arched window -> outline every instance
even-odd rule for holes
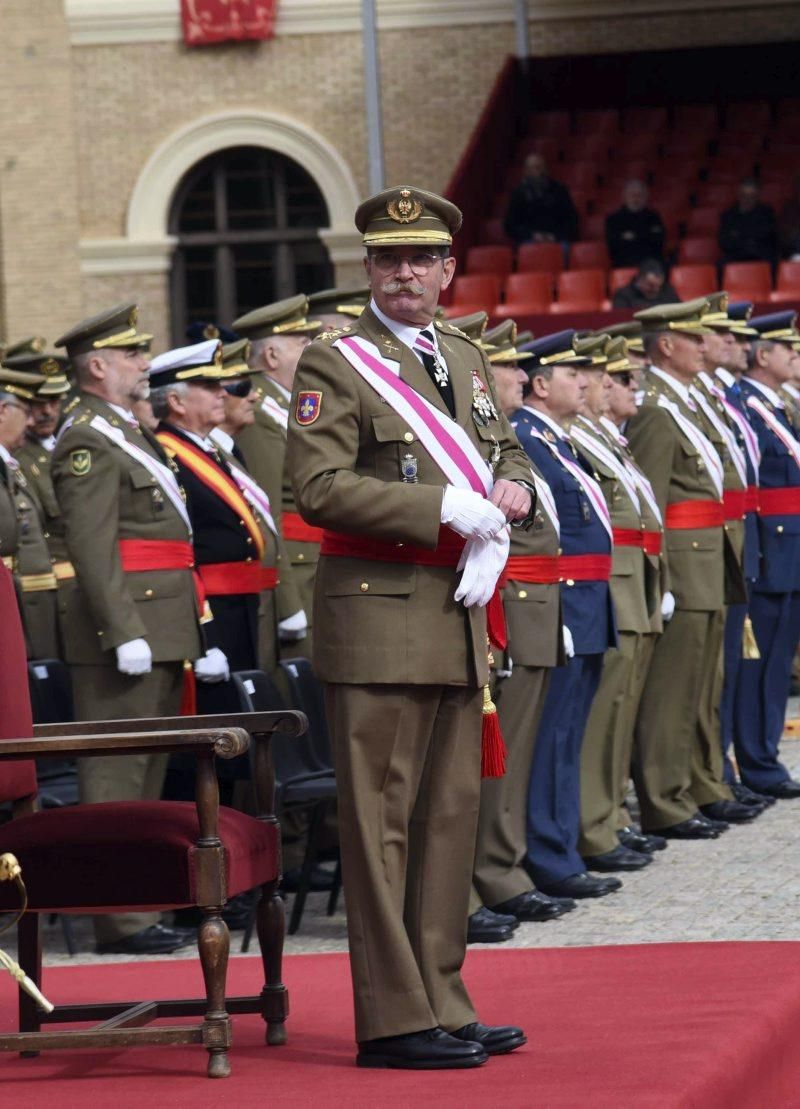
[[[295,161],[274,151],[248,146],[222,150],[202,160],[187,173],[174,195],[169,224],[170,233],[178,238],[172,273],[172,314],[173,340],[178,344],[185,340],[186,325],[193,319],[210,320],[227,325],[242,313],[301,291],[310,292],[332,283],[332,270],[326,248],[319,238],[318,229],[329,225],[329,215],[323,196],[311,176]]]

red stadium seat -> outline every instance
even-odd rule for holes
[[[491,217],[503,220],[507,211],[510,197],[510,189],[506,189],[501,192],[496,194],[492,203]]]
[[[684,161],[702,162],[706,158],[708,151],[708,133],[704,131],[693,132],[673,131],[662,143],[662,153],[663,157],[672,159],[677,165]]]
[[[587,214],[592,206],[596,195],[596,191],[593,187],[592,189],[570,189],[572,199],[579,216],[583,216]]]
[[[732,205],[736,198],[736,185],[732,183],[717,185],[710,184],[700,186],[697,191],[697,204],[701,207],[715,207],[719,209],[724,209]]]
[[[603,241],[605,236],[605,226],[606,212],[608,209],[601,205],[595,214],[584,217],[581,221],[581,229],[583,240],[588,241]]]
[[[689,211],[686,218],[686,232],[688,236],[716,237],[719,225],[719,209],[715,207],[697,207]]]
[[[738,155],[744,160],[752,157],[763,148],[764,135],[760,132],[746,130],[742,131],[731,131],[720,133],[716,142],[716,154],[721,157],[729,157],[733,159]],[[747,171],[747,166],[742,167]]]
[[[761,200],[765,203],[769,204],[779,213],[793,192],[791,181],[785,179],[780,182],[768,182],[761,187]]]
[[[787,98],[779,101],[777,105],[776,116],[779,124],[783,124],[789,122],[796,123],[800,123],[800,99],[794,98]]]
[[[623,127],[625,132],[636,133],[644,133],[657,132],[665,129],[667,124],[667,110],[663,107],[633,107],[624,109],[623,114]]]
[[[682,240],[679,247],[678,262],[682,265],[691,265],[704,264],[715,265],[720,254],[716,237],[706,236],[708,237],[688,237]]]
[[[776,136],[770,140],[768,150],[761,155],[762,164],[771,164],[773,160],[779,158],[786,159],[787,164],[796,165],[800,162],[800,137]],[[800,132],[800,120],[797,121],[796,130]]]
[[[705,186],[737,186],[746,174],[742,167],[741,160],[733,163],[726,160],[722,161],[715,159],[708,166]]]
[[[729,292],[732,299],[745,299],[757,301],[767,300],[772,289],[772,277],[769,262],[746,262],[730,263],[724,266],[722,287]]]
[[[770,151],[762,154],[759,177],[762,182],[781,180],[792,177],[800,171],[800,148],[785,152],[776,152]]]
[[[552,175],[559,179],[571,189],[585,189],[592,190],[597,187],[598,179],[598,164],[594,161],[573,161],[560,166],[558,174]]]
[[[606,278],[606,273],[604,269],[593,268],[591,269],[575,269],[562,272],[557,279],[557,286],[558,300],[572,302],[583,301],[600,303],[605,298]]]
[[[533,314],[540,314],[548,312],[552,301],[551,295],[543,298],[528,300],[522,300],[496,305],[489,315],[494,319],[515,319]]]
[[[517,259],[517,269],[519,273],[530,272],[546,272],[552,274],[559,274],[564,267],[564,260],[562,248],[558,243],[526,243],[519,247]]]
[[[715,104],[679,104],[673,108],[673,128],[675,132],[692,132],[696,134],[700,132],[708,134],[714,131],[718,124],[718,110]]]
[[[682,300],[687,300],[706,295],[717,288],[716,268],[712,265],[676,265],[671,270],[669,280]]]
[[[617,289],[629,283],[637,272],[637,267],[623,267],[610,270],[609,279],[609,293],[613,296]]]
[[[571,129],[570,113],[566,111],[540,111],[531,114],[529,124],[530,132],[537,135],[562,136],[569,134]]]
[[[754,101],[741,101],[729,103],[725,109],[725,130],[752,130],[767,133],[771,128],[772,124],[770,104],[765,100],[756,100]]]
[[[777,274],[776,291],[781,292],[793,292],[795,296],[800,297],[800,261],[782,261],[779,265]]]
[[[570,245],[569,264],[571,269],[583,270],[598,269],[609,269],[610,262],[605,242],[591,241],[578,241]]]
[[[599,298],[595,300],[574,300],[556,301],[551,304],[548,311],[553,314],[568,314],[591,313],[601,311],[603,307],[604,298]]]
[[[509,240],[504,229],[502,219],[495,218],[483,222],[481,226],[481,231],[480,240],[482,244],[489,245],[509,245]]]
[[[448,319],[472,315],[478,312],[488,312],[491,301],[483,301],[479,302],[464,302],[460,303],[456,302],[450,305],[445,308],[445,314]]]
[[[597,164],[600,171],[608,159],[611,147],[615,144],[613,135],[601,131],[597,133],[574,135],[565,140],[563,146],[563,155],[565,162],[576,161],[591,161]]]
[[[526,272],[507,275],[504,285],[504,298],[507,303],[535,302],[549,304],[553,297],[553,275],[547,272]]]
[[[485,308],[496,303],[500,298],[500,276],[494,273],[455,276],[453,301],[460,304],[469,304],[478,303]]]
[[[560,138],[549,135],[532,135],[519,142],[517,149],[517,159],[522,162],[530,154],[541,154],[549,164],[555,164],[559,158],[562,144]]]
[[[466,259],[466,274],[496,274],[502,277],[511,272],[513,265],[513,251],[511,245],[485,245],[468,248]]]
[[[601,132],[608,134],[615,134],[619,129],[619,112],[615,109],[588,109],[575,112],[575,133],[579,135],[591,135]]]

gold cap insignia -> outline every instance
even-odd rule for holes
[[[214,324],[208,324],[203,331],[204,338],[208,340],[214,339],[218,339],[220,335],[219,330]]]
[[[130,309],[128,319],[128,327],[132,329],[136,328],[138,317],[138,308],[135,306]]]
[[[36,353],[40,353],[44,350],[45,342],[43,338],[36,337],[31,341],[30,346],[32,351]]]
[[[55,359],[49,358],[42,363],[40,367],[40,372],[46,375],[50,375],[58,373],[60,369],[59,363]]]
[[[419,200],[408,189],[404,188],[400,190],[399,197],[390,199],[386,206],[387,213],[391,219],[399,223],[409,223],[418,220],[422,214],[423,207]]]
[[[218,345],[214,355],[213,365],[220,368],[223,364],[222,346]]]

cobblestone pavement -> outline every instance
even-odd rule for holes
[[[623,879],[623,890],[605,898],[580,902],[573,912],[551,923],[521,925],[505,947],[542,947],[714,940],[800,940],[800,914],[797,909],[800,892],[800,800],[778,802],[748,826],[734,826],[713,842],[673,842],[644,870]],[[346,951],[346,927],[342,905],[332,918],[325,915],[327,893],[310,894],[298,935],[286,937],[285,953]],[[75,918],[75,931],[80,951],[73,959],[67,955],[59,922],[45,928],[45,963],[129,961],[129,956],[98,956],[94,954],[90,918]],[[781,758],[794,777],[800,778],[800,740],[785,740]],[[239,952],[242,932],[232,933],[232,955]],[[175,955],[197,957],[194,944]],[[0,943],[13,952],[13,940],[9,934]],[[258,952],[255,939],[251,951]]]

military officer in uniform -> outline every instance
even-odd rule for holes
[[[328,330],[352,324],[353,320],[358,318],[371,297],[369,287],[360,287],[352,290],[328,289],[309,294],[308,299],[308,315],[319,323],[323,329]]]
[[[742,660],[734,717],[736,751],[742,783],[756,793],[779,799],[800,798],[800,783],[792,778],[777,756],[783,731],[792,665],[800,634],[800,447],[780,395],[780,386],[793,377],[795,352],[800,346],[794,311],[785,311],[749,320],[758,335],[751,340],[747,358],[747,371],[741,382],[741,398],[759,442],[760,451],[758,516],[761,559],[750,602],[750,614],[760,657]]]
[[[365,265],[373,300],[354,324],[310,343],[300,359],[290,413],[288,461],[298,509],[308,524],[325,529],[315,586],[314,666],[326,686],[326,709],[333,742],[360,1066],[471,1067],[525,1042],[522,1030],[480,1025],[461,978],[479,799],[483,689],[488,681],[486,605],[492,596],[507,552],[507,522],[528,522],[532,508],[530,468],[495,400],[487,363],[479,348],[454,328],[434,319],[439,293],[450,284],[455,266],[448,249],[462,214],[446,200],[409,185],[372,196],[357,209],[356,222],[367,249]],[[491,728],[486,728],[486,767],[498,755]]]
[[[250,312],[234,321],[233,326],[240,337],[251,340],[249,366],[261,374],[256,384],[255,424],[240,431],[237,441],[250,472],[268,496],[283,539],[286,556],[282,569],[283,587],[279,596],[279,628],[282,641],[293,655],[310,651],[310,618],[314,576],[319,549],[320,531],[309,527],[297,512],[285,463],[289,402],[298,360],[309,339],[320,331],[319,322],[308,318],[308,300],[299,294]]]
[[[80,389],[79,403],[62,431],[53,455],[52,473],[70,558],[76,572],[76,586],[64,599],[65,660],[70,663],[77,718],[99,720],[179,715],[184,691],[184,666],[194,661],[198,678],[214,679],[220,676],[215,660],[205,659],[192,567],[191,527],[180,486],[157,439],[132,416],[131,405],[148,392],[149,336],[138,331],[134,304],[122,304],[80,322],[60,338],[55,345],[66,348]],[[100,757],[80,760],[79,793],[84,803],[160,798],[166,767],[166,756],[132,756],[124,758]],[[167,927],[153,914],[113,914],[95,918],[98,951],[140,954],[171,951],[189,941],[188,934]]]

